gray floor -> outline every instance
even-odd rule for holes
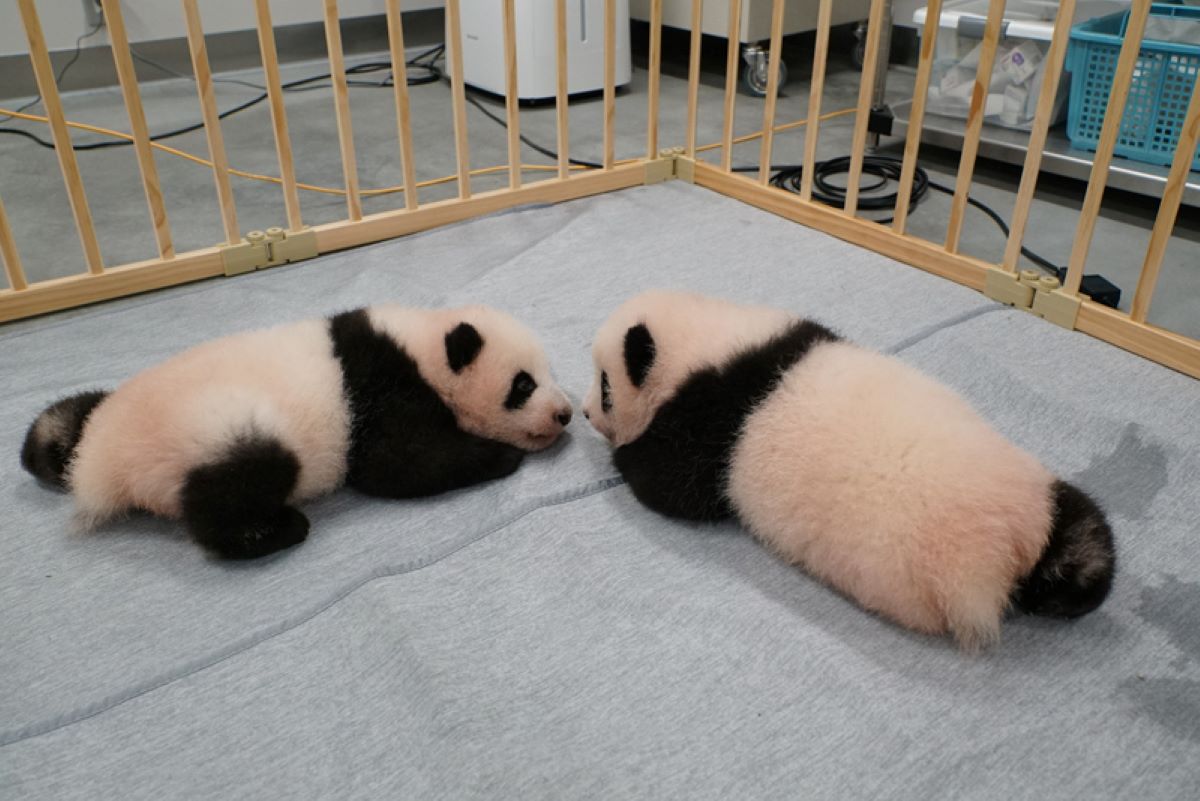
[[[0,136],[0,186],[27,269],[34,280],[81,272],[83,263],[54,154],[20,137]],[[156,255],[132,149],[120,148],[81,153],[79,158],[106,263],[116,265]],[[1089,272],[1100,272],[1122,288],[1125,308],[1130,301],[1157,203],[1152,199],[1110,191],[1096,232]],[[209,246],[222,239],[211,173],[203,167],[159,152],[156,157],[178,250]],[[1193,336],[1200,336],[1199,214],[1185,207],[1168,252],[1150,322]],[[337,188],[343,183],[330,90],[289,93],[287,106],[300,181]],[[394,186],[401,180],[391,91],[354,87],[351,98],[360,180],[364,188]],[[452,174],[455,166],[448,85],[442,83],[412,88],[418,178],[424,181]],[[1081,183],[1043,178],[1025,244],[1056,263],[1066,263],[1084,188]],[[231,164],[243,170],[278,175],[266,103],[228,119],[223,128]],[[144,97],[151,130],[162,131],[199,119],[193,84],[183,78],[146,83]],[[662,86],[661,145],[682,144],[684,139],[686,50],[676,50],[669,39]],[[646,72],[636,67],[632,85],[618,96],[616,157],[640,156],[645,145]],[[243,231],[282,223],[285,215],[278,186],[235,178],[234,189]],[[128,126],[117,88],[68,93],[64,100],[70,119],[123,130]],[[793,76],[779,103],[778,121],[800,119],[806,114],[811,41],[802,36],[787,42],[785,55]],[[721,138],[721,42],[706,48],[698,140],[707,143]],[[1009,219],[1019,173],[1008,166],[980,162],[971,193]],[[506,141],[503,129],[474,108],[468,108],[472,167],[483,168],[506,163]],[[571,105],[571,154],[593,161],[601,155],[601,102],[586,98]],[[997,262],[1006,240],[993,221],[970,209],[961,246],[966,253]],[[854,106],[859,74],[835,53],[822,103],[827,112]],[[911,217],[910,233],[936,241],[944,238],[950,198],[932,191]],[[826,158],[848,153],[853,116],[844,116],[821,125],[819,156]],[[342,197],[304,192],[301,199],[306,223],[340,220],[346,210]],[[522,132],[547,147],[555,145],[553,106],[522,109]],[[952,186],[957,154],[925,147],[921,160],[933,180]],[[801,159],[805,133],[800,129],[777,136],[774,163],[795,163]],[[762,100],[738,96],[736,133],[749,133],[761,127]],[[217,85],[219,105],[226,109],[256,96],[256,89],[221,82]],[[898,100],[911,93],[912,71],[894,67],[889,79],[889,99]],[[193,154],[207,154],[202,132],[170,139],[169,144]],[[284,68],[284,81],[324,71],[325,62],[294,63]],[[363,199],[367,213],[403,206],[401,194]],[[736,147],[734,164],[756,164],[757,141]],[[455,185],[447,183],[421,191],[421,201],[453,196]],[[502,187],[504,175],[476,177],[473,189]],[[547,165],[550,160],[525,146],[523,162]],[[236,72],[238,78],[261,84],[261,70]],[[45,133],[43,125],[18,121],[4,124]],[[901,142],[884,140],[884,150],[898,153]],[[384,56],[355,55],[352,65]],[[525,180],[537,180],[553,173],[528,172]],[[502,103],[483,99],[497,113],[503,115]],[[95,141],[92,134],[78,134],[76,142]],[[23,102],[16,98],[2,103],[11,108]]]
[[[1192,799],[1200,782],[1200,580],[1195,524],[1200,482],[1200,383],[1108,345],[990,301],[976,292],[697,187],[674,181],[547,207],[521,209],[321,258],[315,263],[192,285],[0,328],[0,513],[0,799],[553,799],[1162,799]],[[607,444],[578,416],[559,445],[532,457],[509,479],[433,498],[391,503],[344,490],[303,507],[314,526],[304,545],[250,564],[209,560],[173,523],[133,515],[89,536],[70,534],[70,500],[35,484],[14,458],[29,421],[55,396],[110,386],[192,344],[236,330],[321,315],[384,298],[417,305],[493,304],[517,313],[543,338],[557,381],[578,402],[593,378],[587,347],[598,325],[627,294],[654,286],[674,286],[818,317],[857,342],[890,352],[964,394],[997,429],[1105,504],[1119,546],[1118,575],[1106,605],[1076,622],[1013,616],[996,647],[972,658],[944,638],[917,636],[863,610],[775,557],[732,524],[700,525],[667,520],[643,508],[614,474]]]

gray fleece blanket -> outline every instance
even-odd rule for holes
[[[551,207],[524,209],[260,274],[199,284],[0,328],[0,657],[0,797],[16,799],[307,798],[1163,798],[1197,797],[1200,781],[1200,383],[1081,335],[1059,329],[958,286],[696,187],[672,182]],[[578,401],[590,383],[590,335],[614,306],[633,292],[652,287],[676,287],[780,306],[820,319],[860,343],[895,353],[964,393],[1001,431],[1104,502],[1118,537],[1120,573],[1103,609],[1073,624],[1021,617],[1006,624],[1000,646],[975,658],[874,617],[767,553],[734,525],[698,526],[669,521],[640,508],[612,468],[606,446],[578,416],[565,439],[505,481],[419,502],[383,502],[343,491],[308,507],[314,533],[303,546],[251,565],[213,562],[172,524],[136,516],[86,536],[71,533],[69,502],[21,473],[16,456],[26,425],[45,403],[65,392],[113,384],[181,349],[221,334],[387,300],[419,305],[489,302],[519,315],[543,337],[561,385]]]

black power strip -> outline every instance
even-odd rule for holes
[[[1116,309],[1119,304],[1121,296],[1121,289],[1099,274],[1083,275],[1079,291],[1092,299],[1096,303]],[[1067,268],[1058,268],[1055,273],[1061,282],[1065,280]]]

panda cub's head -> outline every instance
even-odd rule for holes
[[[423,372],[455,415],[461,429],[488,439],[504,442],[527,451],[543,450],[557,440],[572,417],[571,402],[553,380],[545,353],[534,334],[512,317],[492,307],[473,306],[441,312],[432,332],[434,341],[429,342],[430,350],[437,354],[421,360]]]
[[[598,331],[593,342],[594,381],[583,405],[584,414],[596,430],[617,447],[633,442],[646,430],[663,404],[670,400],[694,371],[719,364],[743,348],[765,340],[787,325],[793,318],[786,310],[734,304],[728,301],[685,292],[653,290],[632,297],[615,310]]]
[[[594,428],[616,446],[624,445],[634,440],[650,423],[656,410],[661,404],[656,390],[661,380],[648,387],[648,380],[657,355],[657,345],[648,323],[639,320],[606,327],[597,337],[593,346],[595,379],[583,405],[584,414]]]

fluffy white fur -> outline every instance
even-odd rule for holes
[[[661,405],[670,399],[686,377],[697,369],[722,363],[739,351],[768,339],[794,319],[787,311],[763,306],[736,306],[725,301],[696,294],[656,290],[643,293],[629,300],[612,313],[596,334],[593,344],[595,380],[584,401],[583,410],[593,426],[616,446],[627,444],[642,434]],[[653,367],[641,388],[632,386],[623,365],[623,345],[626,332],[631,326],[650,321],[657,351]],[[607,373],[613,405],[612,412],[604,414],[601,408],[600,373]]]
[[[747,420],[733,455],[727,492],[742,521],[764,542],[788,561],[799,564],[870,609],[916,630],[931,633],[951,632],[968,649],[995,640],[1014,583],[1032,569],[1047,541],[1051,521],[1050,474],[1038,461],[997,434],[958,395],[896,360],[843,342],[819,345],[787,373],[779,386]]]
[[[558,414],[571,412],[570,401],[554,382],[546,356],[536,336],[515,318],[490,307],[478,305],[455,309],[418,310],[394,305],[383,305],[370,308],[371,325],[403,346],[418,363],[422,376],[454,412],[461,428],[485,438],[502,441],[526,450],[537,450],[551,445],[564,429],[555,419]],[[444,335],[461,321],[474,325],[486,342],[476,360],[460,373],[451,372],[445,357]],[[521,409],[503,414],[497,414],[497,399],[506,398],[514,374],[522,370],[529,372],[539,388]]]
[[[298,457],[302,469],[289,502],[298,502],[336,489],[345,478],[350,419],[339,365],[325,320],[313,320],[230,336],[201,344],[133,377],[101,402],[88,418],[67,475],[74,495],[80,524],[86,528],[129,509],[142,509],[163,517],[180,517],[180,493],[189,470],[218,456],[235,437],[252,430],[275,436]],[[535,335],[506,314],[484,306],[428,311],[389,305],[369,309],[372,325],[404,347],[417,363],[422,375],[457,416],[463,429],[531,451],[551,445],[563,429],[555,415],[571,406],[553,380]],[[474,325],[486,342],[476,361],[456,375],[446,366],[444,335],[463,320]],[[510,412],[501,406],[517,370],[528,370],[540,386],[522,409]]]
[[[236,436],[252,430],[274,435],[300,459],[301,469],[293,499],[298,501],[327,492],[340,484],[345,475],[349,425],[339,362],[335,359],[326,321],[313,320],[230,336],[201,344],[131,378],[104,400],[89,416],[68,473],[81,524],[87,527],[133,507],[173,519],[181,516],[180,495],[188,471],[222,453]]]
[[[733,451],[726,492],[743,523],[772,550],[850,596],[865,607],[921,632],[950,633],[970,649],[995,639],[1015,581],[1033,567],[1046,544],[1051,521],[1051,475],[1036,459],[1002,438],[955,393],[897,360],[841,342],[819,344],[784,374],[781,382],[747,419]],[[600,328],[593,347],[596,378],[583,407],[589,419],[616,447],[636,440],[694,369],[724,363],[737,352],[766,341],[797,319],[782,310],[747,306],[683,293],[649,292],[625,302]],[[623,363],[623,337],[630,326],[645,322],[655,341],[655,360],[642,388],[632,386]],[[600,371],[607,373],[614,405],[609,413],[600,409]]]

